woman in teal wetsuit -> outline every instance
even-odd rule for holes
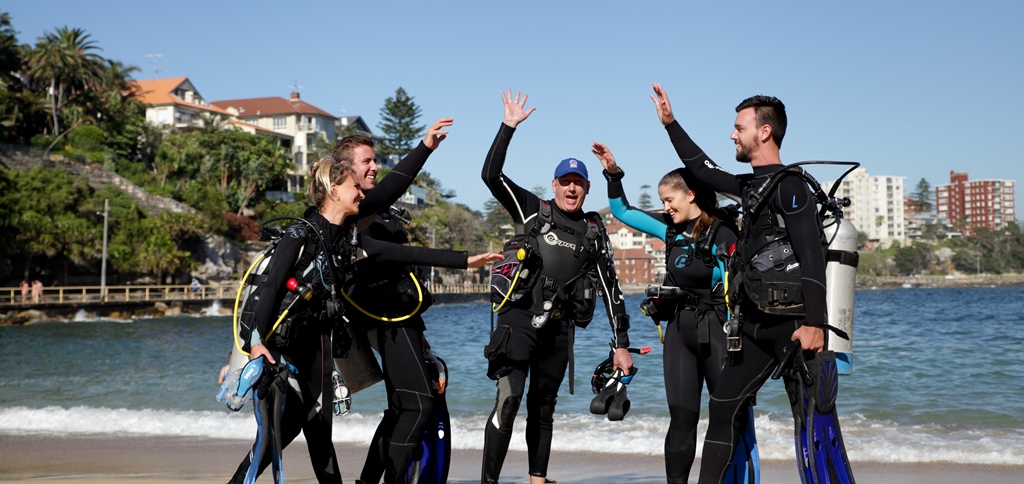
[[[719,256],[737,240],[734,224],[718,209],[714,191],[700,183],[684,168],[673,170],[662,178],[658,187],[658,194],[664,206],[664,212],[650,213],[629,205],[622,188],[623,173],[607,146],[594,142],[592,151],[605,168],[604,174],[608,181],[608,196],[612,215],[625,224],[666,242],[666,276],[662,286],[682,288],[683,296],[661,299],[658,313],[669,322],[663,334],[664,352],[663,362],[666,393],[670,416],[670,423],[665,442],[666,475],[669,483],[686,483],[695,455],[702,388],[706,381],[709,392],[713,393],[727,360],[726,339],[722,326],[726,319],[723,285],[725,265]],[[741,471],[734,482],[744,482],[745,471]],[[747,461],[745,454],[740,462]]]

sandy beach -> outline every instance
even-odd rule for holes
[[[0,480],[27,483],[34,482],[90,484],[95,483],[225,483],[248,448],[248,442],[161,437],[112,439],[108,436],[87,437],[23,436],[0,435]],[[554,453],[548,476],[562,483],[663,483],[663,457],[600,453],[589,453]],[[981,482],[992,483],[1018,483],[1024,475],[1024,466],[967,465],[946,463],[926,464],[890,464],[854,462],[854,471],[859,482],[908,484]],[[305,445],[300,443],[285,450],[285,473],[288,482],[309,483],[316,482],[307,460]],[[477,482],[479,477],[480,450],[456,450],[453,454],[450,482]],[[358,446],[337,444],[340,465],[345,482],[354,482],[363,461],[365,449]],[[798,482],[794,464],[787,461],[764,461],[762,467],[762,484]],[[503,482],[528,483],[525,452],[511,452],[505,466]],[[696,482],[696,465],[690,482]],[[270,476],[264,476],[260,482],[271,482]]]

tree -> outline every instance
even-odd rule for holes
[[[39,38],[35,47],[28,53],[28,75],[38,82],[49,85],[50,108],[52,116],[51,134],[61,133],[60,118],[65,107],[65,102],[89,86],[96,87],[103,83],[105,66],[103,58],[93,51],[101,50],[82,29],[76,28],[62,27]]]
[[[644,210],[648,210],[653,207],[652,203],[651,198],[647,191],[651,188],[650,185],[645,184],[640,187],[642,192],[638,200],[638,208]]]
[[[421,114],[421,109],[406,92],[403,88],[398,87],[394,97],[388,97],[380,111],[382,119],[378,126],[382,133],[381,142],[377,148],[377,153],[380,157],[395,154],[401,156],[408,154],[415,146],[415,140],[421,137],[425,129],[424,125],[415,125]]]
[[[531,192],[541,199],[546,199],[547,193],[547,188],[543,185],[535,185],[531,190]]]
[[[932,204],[931,202],[933,195],[931,186],[926,179],[922,178],[917,184],[911,198],[913,202],[914,210],[917,212],[930,212],[932,208]]]

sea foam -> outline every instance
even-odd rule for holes
[[[148,410],[53,406],[42,408],[14,407],[0,408],[0,435],[85,435],[190,437],[250,441],[255,437],[255,422],[247,405],[241,412]],[[936,426],[901,426],[888,422],[871,421],[855,414],[843,418],[843,431],[850,460],[889,463],[917,463],[940,462],[1016,465],[1024,464],[1024,433],[1014,430],[986,434],[975,430],[945,430]],[[620,422],[611,422],[593,415],[557,415],[552,449],[557,451],[660,455],[663,451],[664,433],[668,426],[668,418],[650,417],[627,418]],[[756,420],[760,457],[769,460],[788,460],[794,458],[792,422],[775,415],[759,415]],[[340,443],[369,444],[381,415],[355,412],[334,420],[333,440]],[[460,449],[482,449],[486,415],[452,419],[453,447]],[[510,450],[525,450],[525,418],[517,418]],[[705,418],[699,422],[698,457],[708,423]]]

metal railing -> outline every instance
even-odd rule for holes
[[[139,285],[107,286],[105,297],[100,286],[44,287],[41,295],[34,296],[30,288],[23,297],[21,287],[12,287],[0,288],[0,306],[15,306],[48,305],[53,304],[64,305],[132,302],[233,299],[237,296],[238,282],[227,282],[218,284],[204,285],[193,291],[190,285]],[[434,294],[481,294],[490,290],[488,284],[438,284],[428,288]]]
[[[230,282],[216,285],[202,286],[193,291],[190,285],[146,285],[107,286],[105,295],[100,286],[74,286],[42,288],[42,294],[33,295],[31,288],[23,296],[21,287],[7,288],[0,288],[0,305],[80,304],[85,303],[106,303],[160,301],[234,299],[238,289],[237,283]]]

